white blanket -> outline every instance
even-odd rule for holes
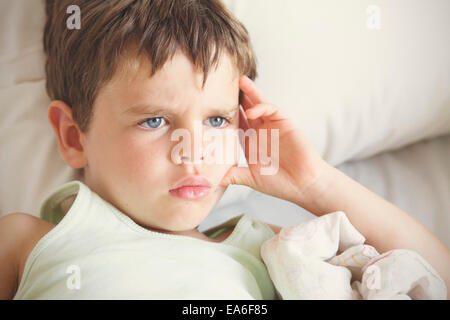
[[[364,244],[365,239],[349,221],[344,212],[336,211],[294,226],[284,227],[279,234],[263,243],[261,250],[261,255],[278,292],[282,299],[446,299],[447,291],[445,283],[429,263],[414,251],[399,249],[393,250],[380,254],[371,246]]]

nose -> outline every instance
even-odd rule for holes
[[[172,161],[176,164],[180,164],[191,165],[189,164],[197,165],[202,163],[204,158],[203,153],[204,146],[203,145],[203,141],[202,122],[197,120],[193,121],[185,121],[185,126],[178,128],[172,132],[171,139],[173,141],[177,141],[177,142],[172,149],[171,154]],[[182,139],[180,142],[180,138]]]

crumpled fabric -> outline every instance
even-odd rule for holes
[[[266,265],[271,278],[281,299],[321,299],[364,300],[377,299],[390,300],[417,299],[424,300],[447,299],[447,289],[444,281],[427,261],[416,252],[404,249],[394,249],[380,255],[374,247],[364,244],[365,238],[350,222],[344,212],[336,211],[297,225],[282,228],[276,236],[264,242],[261,248],[261,255]]]

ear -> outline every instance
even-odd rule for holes
[[[57,138],[59,151],[61,156],[70,167],[75,168],[84,168],[87,164],[87,159],[84,148],[84,136],[78,126],[74,121],[72,117],[72,110],[66,103],[58,100],[51,102],[48,109],[48,118]]]

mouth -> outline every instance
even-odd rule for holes
[[[169,193],[174,196],[187,200],[197,200],[201,199],[205,197],[209,194],[210,190],[210,187],[198,186],[186,186],[178,188],[169,190]]]
[[[174,196],[187,200],[199,200],[206,197],[210,193],[211,185],[207,179],[203,177],[196,176],[192,176],[183,179],[176,184],[174,188],[169,190],[169,193]]]

